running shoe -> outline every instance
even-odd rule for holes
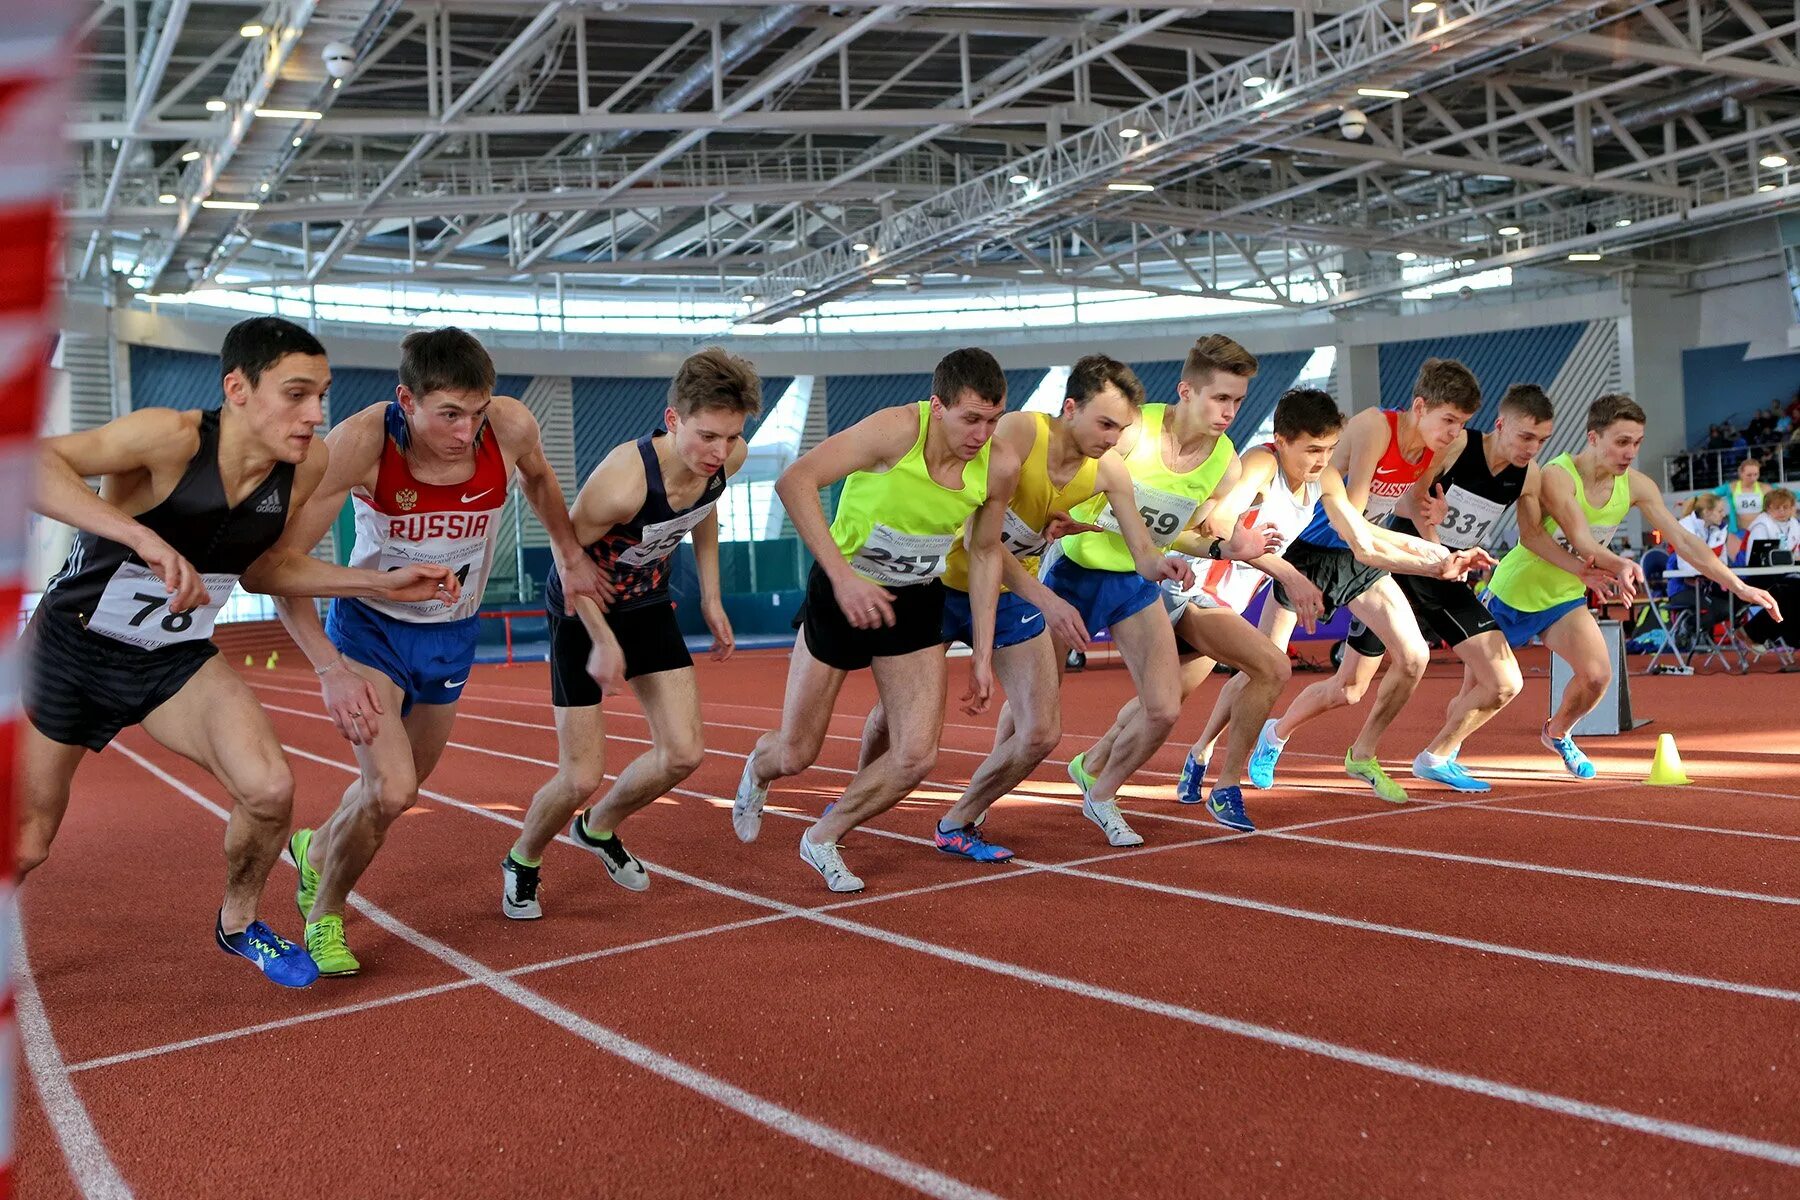
[[[650,879],[644,866],[623,845],[616,832],[603,839],[592,836],[585,827],[585,813],[577,813],[571,825],[571,837],[578,845],[591,851],[599,857],[612,880],[624,888],[637,892],[646,891],[650,885]]]
[[[219,947],[227,953],[247,959],[272,982],[284,987],[304,988],[315,982],[321,972],[305,949],[279,936],[260,920],[252,921],[242,933],[226,934],[222,929],[222,913],[215,923],[215,938]]]
[[[747,843],[755,841],[759,835],[762,811],[766,800],[767,787],[755,784],[752,772],[752,759],[747,759],[733,803],[732,818],[734,831],[741,842]]]
[[[1116,800],[1096,801],[1090,796],[1085,798],[1082,807],[1083,815],[1100,827],[1105,834],[1109,844],[1116,847],[1128,847],[1142,845],[1144,839],[1129,826],[1121,814]]]
[[[1223,788],[1215,787],[1206,802],[1207,810],[1218,823],[1239,832],[1254,832],[1256,828],[1245,812],[1241,787],[1232,786]]]
[[[1411,770],[1415,778],[1443,784],[1459,792],[1484,793],[1491,791],[1491,785],[1471,775],[1453,758],[1446,760],[1442,765],[1432,764],[1422,752],[1413,762]]]
[[[970,823],[948,833],[940,827],[935,830],[935,844],[940,851],[961,856],[979,862],[1004,862],[1014,857],[1010,849],[986,841],[975,823]]]
[[[1261,790],[1272,788],[1274,784],[1275,769],[1286,743],[1275,739],[1274,733],[1277,723],[1276,719],[1269,719],[1264,724],[1249,760],[1246,775],[1251,787]]]
[[[1186,805],[1198,804],[1202,802],[1202,784],[1208,763],[1203,760],[1196,760],[1190,752],[1186,758],[1178,781],[1176,796],[1179,803]]]
[[[303,922],[309,920],[320,883],[320,874],[308,863],[308,854],[315,830],[302,828],[296,830],[291,836],[288,848],[298,870],[300,881],[296,894],[296,901]]]
[[[1596,769],[1590,760],[1574,743],[1571,736],[1566,735],[1561,738],[1552,738],[1548,731],[1548,722],[1540,730],[1540,739],[1543,745],[1559,755],[1565,767],[1571,775],[1581,779],[1593,779],[1596,774]]]
[[[361,964],[348,949],[345,942],[342,916],[330,914],[307,924],[305,932],[307,948],[320,975],[343,976],[357,974]]]
[[[542,912],[538,897],[541,869],[520,863],[509,853],[503,861],[503,915],[512,920],[535,920],[541,918]]]
[[[854,893],[864,890],[864,882],[846,868],[835,843],[815,843],[804,833],[800,841],[799,853],[801,858],[821,874],[829,890],[836,893]]]
[[[1096,781],[1096,777],[1089,773],[1085,766],[1085,752],[1073,756],[1067,766],[1067,771],[1072,781],[1077,785],[1085,799],[1090,793]]]
[[[1409,797],[1405,790],[1387,774],[1375,756],[1365,760],[1355,760],[1347,751],[1344,763],[1346,773],[1370,784],[1378,798],[1393,804],[1407,803]]]

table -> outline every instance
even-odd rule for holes
[[[1700,660],[1702,666],[1717,658],[1727,670],[1732,670],[1725,654],[1735,654],[1738,659],[1738,673],[1747,673],[1751,664],[1737,645],[1723,646],[1714,643],[1704,659]],[[1733,573],[1741,578],[1773,577],[1800,574],[1800,565],[1778,565],[1774,566],[1734,568]],[[1665,571],[1664,580],[1704,580],[1708,578],[1697,571],[1685,569]],[[1693,590],[1696,622],[1696,630],[1699,630],[1702,608],[1701,588],[1696,585]],[[1735,626],[1736,595],[1726,591],[1728,606],[1728,626]],[[1680,673],[1691,673],[1692,668],[1684,661],[1677,647],[1674,651]],[[1665,644],[1672,646],[1674,639],[1665,626]],[[1652,666],[1662,656],[1660,650],[1651,659]],[[1659,612],[1657,618],[1659,626],[1663,624]]]

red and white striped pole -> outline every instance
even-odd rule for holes
[[[27,500],[31,490],[35,437],[54,333],[55,238],[73,46],[68,41],[73,5],[66,0],[0,0],[0,261],[0,919],[0,1092],[0,1200],[12,1196],[15,1073],[19,1057],[11,972],[14,902],[15,802],[12,770],[20,711],[20,665],[16,635],[27,556]]]

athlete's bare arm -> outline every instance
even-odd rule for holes
[[[1128,466],[1122,458],[1110,453],[1097,461],[1096,486],[1106,496],[1138,574],[1151,582],[1176,581],[1184,587],[1191,586],[1194,578],[1191,566],[1179,557],[1166,556],[1159,552],[1139,511]]]
[[[641,509],[647,495],[647,480],[642,457],[633,441],[614,447],[584,482],[568,515],[573,534],[583,548],[597,542]],[[574,596],[565,591],[565,605],[582,622],[594,647],[587,667],[606,696],[623,688],[623,653],[600,607],[589,597]],[[591,562],[584,549],[582,557]]]
[[[1679,523],[1668,509],[1657,486],[1641,472],[1631,468],[1628,477],[1632,504],[1654,528],[1660,529],[1675,547],[1682,562],[1722,586],[1746,605],[1764,607],[1777,624],[1783,620],[1778,604],[1771,594],[1750,584],[1741,578],[1721,559],[1713,554],[1703,541]]]
[[[1451,552],[1438,543],[1376,526],[1365,518],[1360,510],[1351,503],[1344,482],[1335,469],[1328,467],[1321,478],[1320,502],[1332,527],[1345,542],[1359,562],[1393,572],[1445,578],[1460,578],[1469,571],[1494,564],[1492,557],[1479,549]]]
[[[715,661],[726,661],[733,652],[735,644],[734,634],[722,602],[718,558],[719,530],[718,514],[716,507],[692,532],[701,600],[700,604],[702,616],[714,638],[711,656]],[[739,440],[733,448],[725,465],[724,474],[727,479],[736,474],[748,456],[748,442]]]
[[[1352,416],[1346,424],[1342,436],[1332,455],[1331,466],[1341,475],[1341,485],[1348,503],[1360,514],[1366,509],[1371,486],[1380,461],[1392,440],[1392,432],[1380,409],[1367,409]]]
[[[528,408],[513,397],[495,395],[486,416],[502,447],[515,452],[521,491],[546,532],[566,596],[588,595],[601,604],[610,603],[610,592],[573,529],[559,482],[544,453],[538,423]]]
[[[969,519],[965,534],[969,552],[970,609],[973,629],[969,685],[963,697],[965,712],[973,716],[987,709],[993,690],[992,657],[997,605],[1004,560],[1011,557],[1000,540],[1004,517],[1016,489],[1022,462],[1010,441],[995,445],[990,442],[986,498]]]
[[[1196,557],[1213,557],[1213,544],[1220,546],[1215,557],[1224,560],[1249,562],[1281,550],[1281,537],[1272,525],[1265,524],[1250,528],[1239,524],[1237,518],[1243,510],[1230,511],[1223,498],[1239,490],[1243,477],[1242,462],[1235,454],[1214,490],[1214,496],[1197,508],[1188,525],[1172,544],[1176,551]]]
[[[1574,479],[1564,470],[1542,472],[1532,463],[1518,505],[1520,543],[1547,562],[1580,578],[1592,589],[1604,595],[1616,593],[1627,599],[1645,586],[1640,567],[1600,544],[1593,536],[1583,508],[1578,499]],[[1542,517],[1547,514],[1555,520],[1567,545],[1544,530]]]
[[[1438,482],[1467,449],[1468,437],[1464,430],[1443,453],[1435,455],[1418,480],[1408,487],[1396,504],[1396,513],[1412,522],[1422,539],[1434,542],[1440,541],[1436,530],[1448,513],[1443,491]]]

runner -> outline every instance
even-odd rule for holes
[[[947,686],[942,632],[946,592],[939,578],[959,536],[970,539],[969,600],[973,645],[966,710],[984,711],[991,691],[995,611],[1002,568],[1001,528],[1020,465],[1007,447],[989,445],[1004,410],[1007,381],[996,360],[983,349],[956,350],[937,363],[930,400],[886,409],[823,441],[784,471],[776,487],[793,525],[815,558],[799,614],[780,727],[761,736],[746,763],[733,805],[733,829],[744,843],[757,839],[769,784],[807,769],[819,756],[839,692],[849,672],[869,668],[888,718],[888,746],[858,771],[837,801],[799,840],[800,858],[820,873],[831,892],[860,892],[865,884],[844,865],[837,843],[848,831],[888,810],[922,781],[936,760]],[[827,524],[818,493],[842,480],[835,519]]]
[[[319,974],[310,956],[257,918],[259,899],[289,829],[294,782],[276,733],[250,689],[217,655],[212,625],[242,575],[247,588],[303,595],[356,595],[411,602],[457,593],[455,580],[443,567],[417,566],[389,574],[341,568],[309,559],[278,571],[256,560],[276,542],[327,472],[328,450],[314,436],[331,378],[325,350],[311,334],[284,319],[259,316],[231,327],[220,350],[223,404],[203,411],[144,408],[93,429],[44,440],[39,453],[36,510],[78,528],[68,559],[48,585],[26,632],[24,706],[29,722],[20,729],[19,780],[22,813],[17,854],[21,877],[44,863],[69,802],[72,779],[86,758],[131,725],[213,774],[234,801],[225,839],[227,878],[215,925],[215,942],[284,987],[307,987]],[[102,476],[98,495],[83,480]]]
[[[701,614],[714,637],[714,661],[730,658],[734,638],[720,598],[716,503],[749,453],[742,429],[761,406],[761,384],[751,364],[714,347],[687,358],[671,383],[662,429],[614,448],[587,478],[570,513],[575,535],[611,585],[614,599],[604,614],[590,598],[577,595],[574,616],[566,616],[560,576],[553,570],[545,583],[551,638],[551,686],[559,749],[559,770],[534,796],[519,837],[503,862],[502,913],[513,920],[540,918],[540,866],[546,847],[566,824],[575,843],[595,853],[613,881],[634,892],[648,889],[650,875],[615,833],[622,821],[690,777],[704,758],[704,728],[693,663],[675,617],[668,584],[675,550],[691,532],[699,581]],[[603,785],[606,724],[601,702],[628,682],[641,704],[650,729],[651,749],[624,766],[610,791],[583,814],[576,811]]]
[[[544,457],[536,420],[518,399],[493,395],[494,365],[479,341],[459,328],[410,333],[403,341],[396,401],[367,408],[338,424],[327,438],[333,454],[328,474],[275,553],[290,559],[308,555],[350,497],[357,529],[351,564],[379,569],[425,561],[450,568],[463,587],[458,597],[406,602],[337,600],[324,626],[311,602],[279,604],[281,619],[318,674],[327,711],[354,748],[362,775],[347,788],[334,815],[317,830],[298,829],[288,845],[302,877],[295,899],[306,920],[307,946],[323,975],[354,975],[361,965],[346,945],[342,915],[346,898],[441,756],[473,661],[482,596],[490,568],[498,522],[516,466],[525,497],[544,525],[566,594],[604,596],[597,568],[575,537],[555,474]]]
[[[1558,707],[1539,733],[1544,746],[1558,755],[1569,774],[1581,779],[1594,778],[1597,769],[1570,736],[1575,725],[1601,701],[1612,679],[1611,655],[1584,595],[1592,587],[1609,596],[1617,583],[1612,574],[1573,554],[1556,514],[1582,512],[1594,543],[1606,545],[1634,506],[1652,528],[1663,530],[1685,563],[1739,598],[1744,605],[1764,607],[1778,623],[1782,618],[1774,597],[1742,580],[1669,512],[1655,483],[1632,467],[1644,438],[1646,414],[1629,396],[1613,392],[1596,400],[1588,411],[1586,444],[1579,453],[1559,455],[1543,473],[1539,499],[1520,497],[1519,527],[1539,526],[1554,539],[1537,550],[1522,542],[1502,559],[1489,587],[1488,608],[1512,647],[1521,647],[1540,635],[1545,645],[1574,670]]]

